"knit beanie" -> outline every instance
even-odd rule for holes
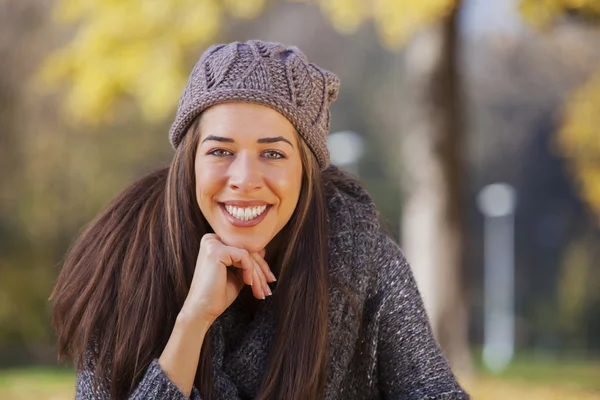
[[[294,126],[313,152],[322,170],[326,169],[330,163],[327,141],[330,125],[330,103],[337,98],[339,87],[338,76],[309,62],[306,57],[297,47],[287,47],[282,44],[251,40],[244,43],[235,43],[213,45],[205,51],[194,67],[181,97],[175,119],[170,130],[169,137],[174,149],[178,146],[193,120],[202,112],[211,106],[227,102],[248,102],[264,105],[272,108],[284,115]]]

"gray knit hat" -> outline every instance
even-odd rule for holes
[[[214,45],[205,51],[193,69],[181,97],[177,113],[169,134],[172,145],[176,148],[193,120],[208,107],[224,102],[251,102],[271,107],[285,116],[294,126],[316,156],[321,169],[325,169],[331,164],[326,141],[330,125],[330,114],[329,105],[338,97],[339,79],[332,73],[308,62],[304,54],[296,47],[287,47],[281,44],[252,40],[245,43],[236,43]]]

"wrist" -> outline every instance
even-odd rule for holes
[[[207,316],[201,315],[199,313],[195,312],[189,307],[184,304],[184,305],[177,316],[176,321],[176,325],[186,326],[187,327],[192,327],[196,329],[200,329],[204,331],[208,330],[214,321],[214,319]]]

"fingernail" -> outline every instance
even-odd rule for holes
[[[274,272],[269,271],[270,277],[273,282],[277,280],[274,274],[272,273]]]
[[[272,294],[272,292],[269,286],[267,285],[265,285],[266,292],[267,292],[270,297]]]

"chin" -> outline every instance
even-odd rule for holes
[[[266,248],[268,241],[257,238],[253,235],[235,235],[227,234],[221,235],[217,233],[217,234],[225,245],[229,246],[243,249],[251,253],[255,253],[260,251]]]

